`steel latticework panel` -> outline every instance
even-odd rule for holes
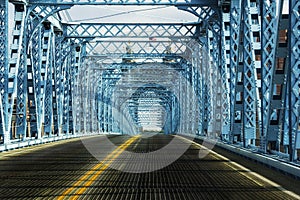
[[[276,152],[289,157],[291,161],[297,159],[297,151],[300,147],[299,126],[299,15],[299,2],[295,0],[290,1],[289,8],[285,6],[287,1],[261,0],[198,0],[194,1],[178,0],[113,1],[97,0],[10,0],[9,2],[2,0],[0,4],[1,13],[0,44],[0,55],[1,127],[0,132],[3,149],[8,145],[25,141],[59,137],[69,137],[77,135],[115,132],[122,133],[138,133],[152,124],[167,134],[176,133],[207,135],[232,143],[239,143],[244,146],[256,148],[263,152]],[[195,22],[169,23],[160,22],[146,23],[96,23],[88,22],[76,23],[62,19],[62,11],[70,9],[75,6],[89,6],[112,5],[143,5],[154,6],[158,5],[173,6],[196,17]],[[8,16],[13,16],[13,32],[8,32]],[[14,6],[10,14],[9,5]]]

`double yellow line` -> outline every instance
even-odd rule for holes
[[[133,137],[129,139],[124,143],[118,147],[107,156],[98,164],[96,165],[84,174],[77,182],[73,184],[73,186],[64,191],[62,195],[61,195],[56,199],[61,200],[65,198],[66,198],[74,200],[79,198],[80,195],[84,194],[84,193],[88,188],[96,179],[102,172],[106,170],[115,159],[129,146],[140,137],[139,135]]]

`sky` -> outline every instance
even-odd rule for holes
[[[73,21],[82,22],[96,22],[127,23],[142,23],[167,22],[173,23],[180,22],[193,22],[198,21],[196,17],[190,13],[178,10],[176,7],[172,6],[119,6],[113,5],[115,6],[74,6],[68,11]],[[93,20],[87,20],[89,19],[95,19]],[[68,20],[67,18],[64,19]]]

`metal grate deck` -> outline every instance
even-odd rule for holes
[[[207,155],[204,159],[198,159],[199,147],[195,145],[191,145],[189,149],[175,162],[164,168],[156,171],[145,173],[128,173],[112,169],[105,170],[92,184],[79,199],[90,199],[113,200],[122,199],[131,200],[140,200],[151,199],[155,200],[224,199],[282,199],[287,200],[292,198],[277,188],[252,177],[247,171],[232,168],[230,162],[221,159],[212,154]],[[99,162],[89,154],[80,141],[76,141],[62,145],[58,145],[48,148],[17,156],[13,156],[0,160],[0,199],[52,199],[57,197],[70,187],[84,174]],[[129,146],[128,150],[136,152],[149,152],[157,150],[169,143],[174,136],[162,135],[156,135],[150,138],[141,138]],[[115,159],[113,165],[137,165],[142,164],[134,162],[134,157],[130,156],[120,156]],[[120,144],[128,138],[124,136],[110,138],[114,143]],[[158,164],[154,162],[153,165]]]

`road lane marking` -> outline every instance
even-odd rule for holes
[[[238,164],[222,156],[222,159],[225,161],[224,164],[229,167],[235,171],[236,171],[241,175],[247,178],[248,179],[249,179],[258,185],[262,187],[264,187],[264,185],[251,177],[246,173],[250,173],[251,175],[251,171],[248,169],[240,165],[240,166],[235,167],[232,165]],[[219,156],[213,155],[211,156],[219,160],[220,158]],[[243,172],[239,171],[242,170]]]
[[[176,135],[174,136],[182,139],[203,149],[208,151],[214,155],[213,157],[217,158],[222,159],[228,163],[225,163],[227,166],[235,170],[238,170],[246,171],[253,176],[270,185],[273,187],[275,187],[279,190],[297,199],[300,199],[300,196],[297,194],[284,188],[280,185],[274,182],[255,172],[254,172],[247,168],[233,161],[222,155],[217,153],[212,150],[208,149],[204,146],[197,143],[193,141],[188,139],[181,136]],[[259,185],[263,187],[265,187],[263,185],[255,180],[247,174],[243,172],[239,172],[239,171],[238,172]],[[229,163],[232,165],[231,167],[229,164]],[[237,168],[233,167],[236,166]]]
[[[78,197],[83,194],[92,183],[96,180],[98,176],[102,174],[118,156],[128,147],[135,141],[139,138],[140,138],[140,135],[131,138],[118,147],[108,155],[99,163],[93,167],[87,172],[75,183],[69,188],[60,196],[56,199],[61,200],[69,195],[73,196],[70,198],[73,200],[80,198]],[[83,182],[84,184],[81,188],[76,188],[82,184]],[[70,193],[73,192],[73,194]]]

